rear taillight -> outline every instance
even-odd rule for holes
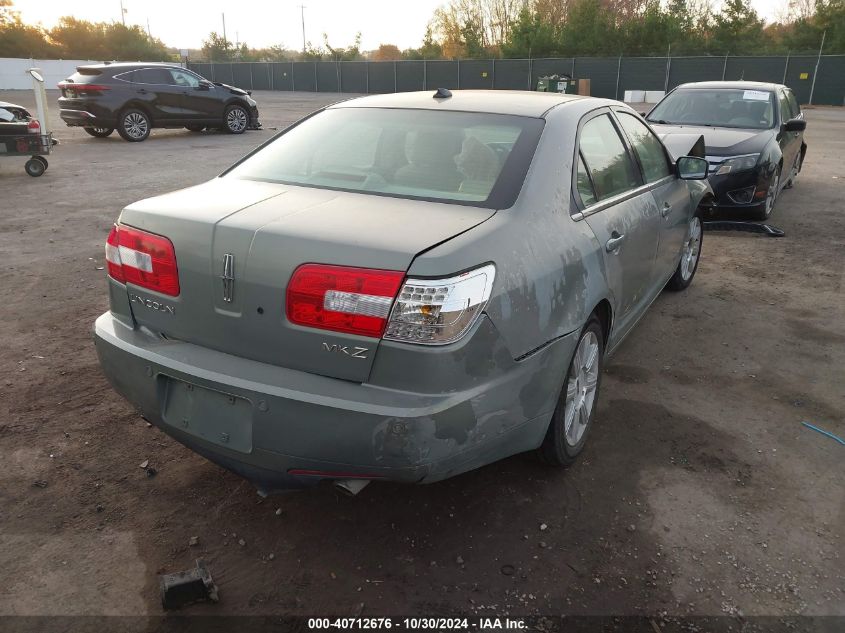
[[[170,296],[178,296],[180,292],[177,264],[173,244],[167,238],[123,225],[114,225],[108,237],[105,250],[109,275],[117,281],[124,283],[129,283]]]
[[[406,279],[392,310],[384,338],[394,340],[427,345],[442,345],[456,341],[464,335],[480,317],[490,296],[495,276],[495,265],[490,264],[446,279]]]
[[[404,272],[315,264],[305,264],[296,269],[287,287],[286,302],[287,317],[292,323],[304,326],[374,337],[381,337],[385,329],[392,304],[404,278]]]
[[[106,85],[89,83],[81,84],[70,82],[60,82],[57,87],[62,90],[70,89],[81,94],[92,92],[101,92],[110,90],[110,87]]]
[[[36,134],[40,133],[41,126],[38,120],[34,119],[30,119],[28,123],[27,122],[27,127],[28,133]]]

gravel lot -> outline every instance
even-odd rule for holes
[[[89,330],[95,317],[107,309],[102,248],[109,226],[127,203],[207,180],[286,124],[345,95],[256,92],[265,129],[238,136],[159,129],[143,144],[95,138],[55,122],[60,143],[43,178],[26,176],[21,158],[0,160],[0,250],[4,277],[0,329],[0,577],[0,615],[161,615],[156,574],[187,569],[202,555],[220,587],[221,603],[187,608],[186,613],[222,614],[383,615],[517,614],[844,615],[845,446],[800,425],[805,420],[845,437],[845,110],[807,110],[809,156],[796,187],[783,193],[771,223],[787,232],[781,240],[741,233],[707,233],[698,278],[687,292],[661,296],[606,370],[596,426],[583,459],[569,471],[547,470],[521,455],[442,483],[413,487],[374,483],[354,499],[324,488],[261,500],[247,483],[200,458],[145,423],[107,384],[99,370]],[[31,92],[7,91],[0,99],[32,106]],[[147,459],[159,473],[151,479],[138,465]]]

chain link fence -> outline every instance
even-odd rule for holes
[[[592,96],[621,99],[628,90],[669,90],[684,82],[715,80],[743,80],[782,83],[792,88],[801,104],[845,106],[845,55],[789,55],[785,56],[665,57],[582,57],[572,58],[408,61],[382,62],[359,61],[188,63],[191,69],[209,79],[252,90],[302,91],[371,94],[438,89],[501,89],[534,90],[539,77],[549,75],[567,75],[575,79],[590,79]]]

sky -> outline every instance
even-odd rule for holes
[[[362,35],[362,50],[374,50],[382,43],[393,43],[401,49],[420,46],[426,26],[434,11],[445,0],[243,0],[239,2],[220,0],[187,1],[183,0],[122,0],[127,24],[136,24],[146,28],[148,19],[151,34],[170,46],[181,48],[200,48],[203,40],[212,30],[222,34],[222,13],[225,12],[227,39],[257,48],[279,45],[298,50],[302,48],[302,29],[300,5],[304,4],[306,40],[322,46],[322,34],[326,32],[333,47],[350,45],[359,30]],[[66,15],[92,21],[119,21],[121,13],[121,0],[14,0],[14,7],[27,23],[40,23],[47,28],[54,26],[59,17]],[[786,4],[786,0],[751,0],[754,7],[763,18],[773,21]]]

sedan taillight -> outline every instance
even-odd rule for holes
[[[105,249],[108,273],[114,279],[122,283],[129,283],[170,296],[178,296],[180,292],[178,273],[174,247],[171,241],[164,237],[123,225],[114,225],[109,234]]]
[[[440,345],[454,342],[463,336],[479,318],[490,296],[495,275],[495,266],[491,264],[448,278],[432,279],[406,279],[402,272],[305,263],[295,271],[288,285],[286,301],[287,316],[292,323],[303,326],[419,344]]]
[[[296,269],[287,287],[286,300],[287,317],[292,323],[303,326],[374,337],[382,336],[392,304],[404,277],[404,272],[315,264],[305,264]]]

